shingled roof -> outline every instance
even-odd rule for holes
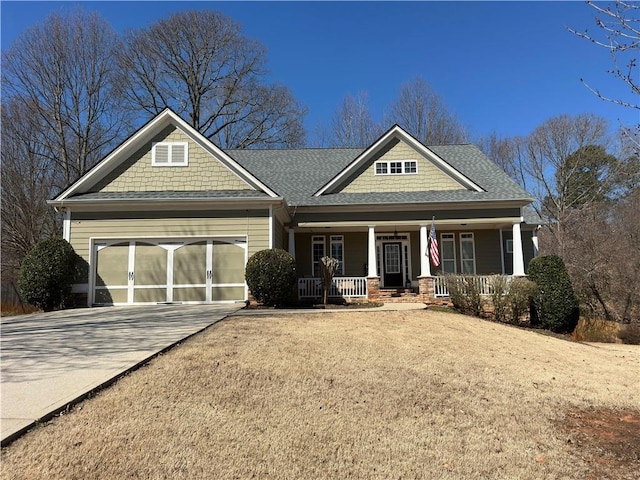
[[[280,195],[284,197],[290,205],[305,206],[322,205],[377,204],[402,203],[433,203],[450,202],[515,201],[530,202],[534,199],[487,157],[474,144],[430,146],[428,148],[457,170],[477,183],[485,191],[457,190],[406,192],[337,193],[314,196],[313,194],[345,168],[361,153],[363,149],[288,149],[254,150],[231,150],[225,151],[246,169],[264,182]]]

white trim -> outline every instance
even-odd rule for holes
[[[339,185],[376,154],[393,138],[397,138],[403,141],[454,179],[466,187],[479,192],[485,191],[470,179],[454,168],[428,148],[397,125],[395,125],[375,142],[361,153],[356,159],[316,192],[314,196],[319,197],[326,193],[334,193],[333,189]]]
[[[436,220],[437,226],[459,226],[463,224],[472,225],[484,225],[496,227],[496,224],[510,224],[518,220],[518,217],[502,217],[498,218],[471,218],[449,219]],[[370,226],[370,221],[309,221],[307,222],[298,222],[296,227],[303,228],[317,228],[334,227],[338,228],[349,227],[366,227]],[[430,223],[432,219],[418,219],[414,220],[392,220],[376,221],[376,226],[402,226],[402,227],[415,226],[424,223]],[[369,211],[373,210],[370,205]]]
[[[429,248],[428,241],[429,241],[428,226],[425,224],[421,224],[420,227],[419,239],[420,239],[419,245],[420,265],[420,277],[431,277],[430,262]]]
[[[418,173],[418,160],[379,160],[374,162],[374,176],[395,176],[414,175]],[[391,173],[391,163],[400,163],[402,172],[396,173],[398,172]],[[407,166],[406,168],[407,163],[415,163],[415,172],[406,172]],[[386,165],[386,172],[382,173],[378,173],[377,169],[378,170],[377,166],[382,164]]]
[[[152,160],[150,164],[154,167],[183,167],[188,166],[189,161],[188,150],[188,142],[152,142],[151,155]],[[179,146],[177,145],[184,147],[183,158],[181,162],[173,162],[173,152],[174,146]],[[163,147],[167,146],[167,162],[159,162],[156,160],[157,150],[158,147]]]
[[[279,197],[276,193],[234,160],[226,153],[201,134],[171,110],[167,108],[160,113],[115,149],[83,176],[66,189],[53,200],[49,201],[50,204],[57,204],[74,194],[86,192],[108,173],[128,158],[146,143],[151,141],[153,135],[169,124],[174,124],[209,153],[226,165],[230,170],[251,187],[261,190],[271,197]]]
[[[63,227],[63,239],[67,241],[68,242],[70,242],[71,222],[71,211],[68,207],[64,212]]]
[[[512,235],[514,251],[513,252],[513,276],[525,276],[524,267],[524,258],[523,253],[521,231],[521,227],[520,222],[514,222],[512,226]]]
[[[532,231],[532,238],[531,238],[533,245],[533,257],[535,258],[539,256],[539,251],[538,234],[538,230],[537,228]]]
[[[413,277],[411,251],[411,236],[409,232],[399,232],[394,234],[382,233],[375,234],[376,242],[376,263],[379,263],[380,267],[379,277],[381,278],[381,286],[386,287],[384,279],[386,268],[383,257],[377,258],[378,250],[384,257],[384,244],[391,243],[400,243],[401,261],[402,286],[406,284],[406,275],[413,284]],[[400,237],[396,239],[383,238],[389,236]],[[407,271],[405,273],[405,266],[407,267]]]
[[[461,254],[460,258],[461,274],[465,275],[476,275],[477,270],[476,267],[476,260],[475,241],[475,237],[474,232],[459,232],[459,242],[460,254]],[[463,254],[463,235],[471,235],[467,238],[465,240],[471,239],[472,246],[473,252],[473,272],[464,272],[464,262],[465,260]]]
[[[456,244],[455,233],[451,232],[441,232],[440,237],[439,250],[441,263],[440,266],[443,273],[450,273],[457,274],[457,265]],[[444,269],[444,248],[443,248],[445,240],[453,243],[453,252],[454,272],[445,272]],[[451,237],[444,238],[445,235]]]
[[[320,277],[320,263],[319,258],[317,262],[314,260],[314,255],[315,245],[323,245],[323,255],[321,256],[326,256],[326,235],[312,235],[311,244],[311,255],[312,277]],[[317,268],[315,265],[317,263]]]
[[[378,278],[377,271],[377,254],[376,256],[377,246],[375,230],[375,226],[369,224],[368,229],[368,244],[367,254],[368,278]]]
[[[269,244],[268,242],[269,249],[272,249],[275,242],[274,241],[274,220],[273,209],[272,205],[269,205]]]
[[[345,256],[344,235],[342,234],[329,234],[329,256],[333,258],[337,258],[333,256],[333,244],[335,243],[341,245],[342,258],[338,259],[341,264],[341,271],[338,273],[336,273],[336,276],[344,276],[346,271],[345,262]],[[334,242],[334,238],[340,238]]]

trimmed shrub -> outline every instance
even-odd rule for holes
[[[54,237],[40,242],[33,247],[25,257],[20,268],[18,282],[19,289],[24,300],[33,305],[46,311],[63,308],[71,296],[71,290],[76,270],[76,253],[68,242],[62,238]]]
[[[529,265],[527,273],[530,279],[537,283],[537,290],[533,299],[531,313],[531,324],[559,333],[569,333],[573,331],[579,319],[579,306],[573,290],[572,285],[563,260],[558,255],[548,255],[534,258]]]
[[[454,306],[454,308],[464,314],[478,316],[481,314],[483,303],[481,296],[481,286],[476,276],[468,275],[446,275],[447,288],[449,292],[449,296]]]
[[[257,302],[269,306],[281,306],[291,301],[296,283],[296,268],[294,258],[287,252],[281,249],[266,249],[258,252],[249,259],[246,266],[245,277],[251,293]]]

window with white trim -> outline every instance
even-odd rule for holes
[[[506,253],[511,254],[513,253],[513,239],[507,239],[506,242]]]
[[[475,258],[475,253],[474,234],[469,232],[470,233],[460,233],[460,241],[461,263],[461,272],[464,274],[470,274],[475,275],[476,271]]]
[[[455,237],[453,233],[441,233],[440,246],[441,267],[443,273],[449,273],[453,274],[456,273],[456,265],[455,242]]]
[[[413,174],[417,173],[417,160],[405,160],[403,161],[379,161],[375,162],[375,175],[392,175]]]
[[[340,262],[338,268],[336,272],[336,276],[344,276],[344,237],[341,235],[330,235],[330,247],[331,257],[336,259]]]
[[[325,256],[325,236],[312,236],[312,277],[320,277],[321,272],[320,267],[320,259]]]
[[[188,142],[157,142],[152,144],[152,166],[188,166]]]

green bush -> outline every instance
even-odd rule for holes
[[[23,299],[29,303],[48,312],[58,308],[63,308],[71,296],[71,291],[76,269],[76,260],[77,256],[70,244],[65,240],[55,237],[40,242],[31,249],[24,259],[19,272],[18,284]]]
[[[449,292],[449,296],[456,310],[468,315],[480,316],[482,310],[483,302],[480,295],[481,291],[481,286],[477,277],[470,275],[447,275],[446,280],[447,288]]]
[[[573,331],[579,319],[579,311],[578,302],[575,296],[570,279],[563,261],[558,255],[548,255],[535,258],[530,262],[527,273],[530,279],[537,284],[537,290],[533,299],[531,313],[531,324],[559,333],[568,333]]]
[[[248,260],[245,272],[245,277],[251,293],[257,302],[269,306],[281,306],[291,301],[296,283],[296,270],[294,258],[286,251],[279,249],[269,249],[259,251]]]

